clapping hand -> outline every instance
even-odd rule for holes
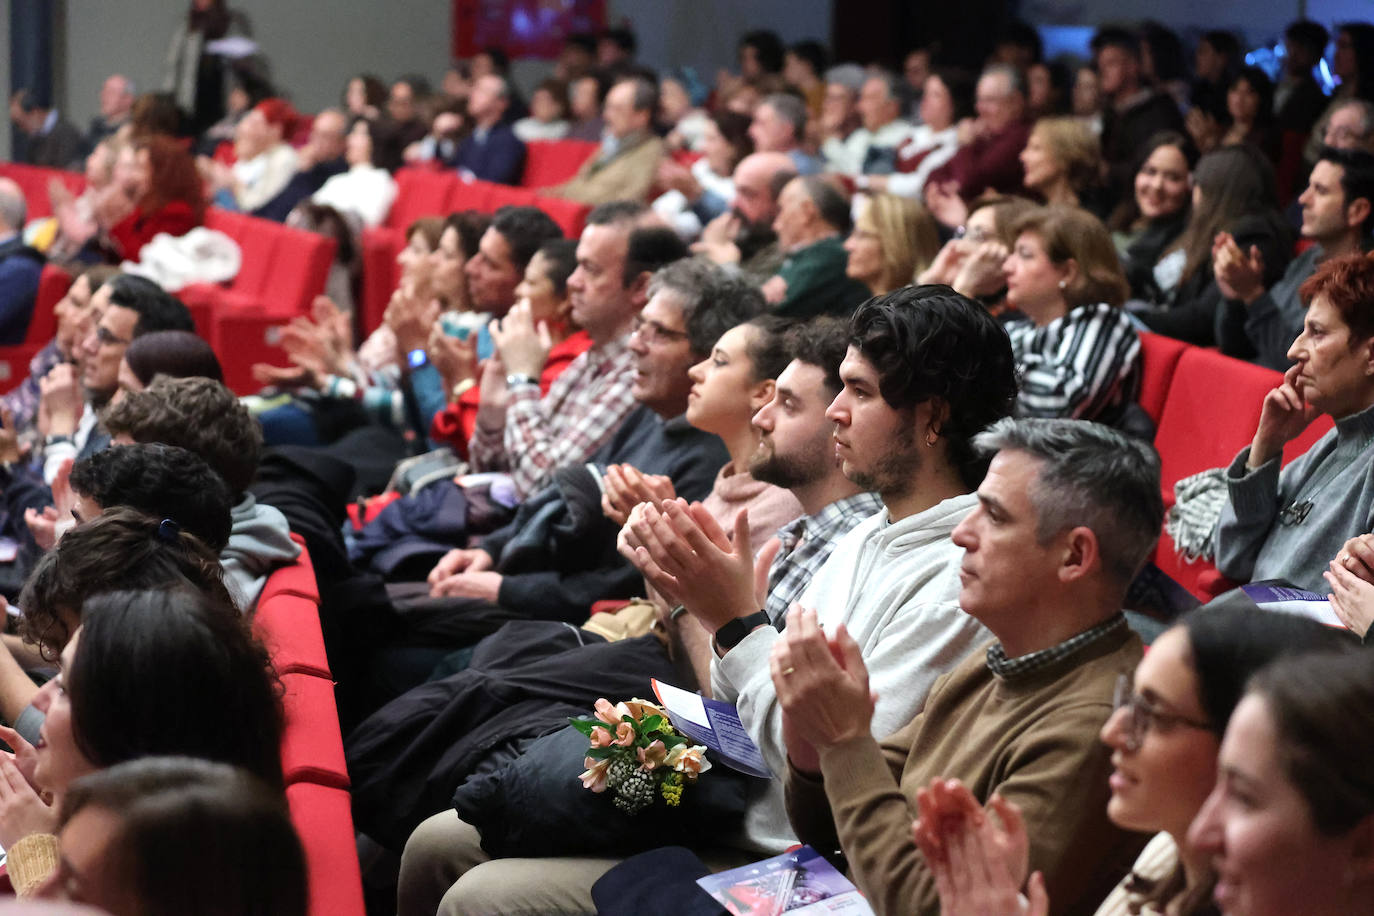
[[[770,672],[784,717],[784,732],[790,758],[800,770],[819,770],[817,751],[870,733],[876,697],[870,690],[868,674],[860,648],[842,623],[830,637],[819,627],[816,611],[795,606],[788,612],[787,625],[770,656]]]
[[[1362,637],[1366,635],[1374,618],[1374,534],[1366,534],[1349,539],[1333,559],[1323,576],[1332,589],[1329,599],[1333,610],[1348,628]]]
[[[631,510],[641,503],[647,502],[656,504],[664,500],[673,500],[676,495],[671,479],[663,475],[645,475],[632,465],[624,464],[613,464],[608,466],[602,480],[603,494],[601,504],[605,516],[618,525],[624,526]]]
[[[500,354],[507,373],[523,375],[538,379],[543,369],[555,341],[546,321],[540,321],[536,326],[529,302],[523,300],[512,307],[503,319],[491,321],[489,328],[495,347]]]

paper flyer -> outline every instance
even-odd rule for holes
[[[1242,590],[1260,607],[1267,610],[1297,614],[1311,618],[1329,626],[1345,628],[1345,625],[1335,613],[1326,596],[1296,588],[1279,582],[1267,581],[1240,586]]]
[[[856,887],[810,846],[802,846],[787,853],[749,865],[700,878],[696,883],[734,916],[778,916],[784,912],[798,916],[821,916],[825,914],[843,914],[847,916],[872,916],[873,911]]]
[[[710,699],[654,679],[652,683],[655,694],[676,727],[686,735],[714,752],[722,763],[744,773],[768,779],[774,778],[757,746],[748,735],[734,705]]]

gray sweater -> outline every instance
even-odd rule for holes
[[[1221,513],[1216,538],[1216,566],[1227,577],[1242,582],[1281,578],[1298,587],[1323,594],[1330,592],[1321,574],[1347,538],[1374,530],[1374,407],[1336,421],[1336,426],[1281,472],[1278,456],[1252,471],[1246,469],[1249,448],[1242,450],[1226,471],[1230,499]]]

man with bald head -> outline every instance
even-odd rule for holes
[[[314,117],[308,142],[297,151],[298,170],[280,193],[256,210],[252,214],[282,223],[296,205],[318,191],[330,177],[341,174],[349,168],[344,157],[348,120],[339,109],[327,108]]]
[[[778,198],[784,186],[798,174],[792,158],[783,151],[756,152],[740,161],[733,175],[735,197],[729,211],[713,220],[705,227],[700,241],[693,246],[693,251],[723,265],[737,264],[747,279],[759,283],[776,273],[784,255],[778,244],[772,224],[777,215]]]
[[[86,145],[93,149],[99,142],[116,132],[129,118],[135,95],[132,81],[120,74],[115,74],[108,77],[103,84],[99,96],[99,115],[92,119],[86,137]]]
[[[22,190],[13,180],[4,177],[0,182],[0,344],[8,345],[23,342],[33,309],[43,262],[42,255],[22,241],[22,229],[26,220],[26,203]]]
[[[846,275],[848,257],[841,242],[850,229],[849,203],[842,193],[826,179],[819,176],[800,176],[789,181],[779,196],[776,216],[773,225],[785,258],[777,274],[763,284],[761,290],[776,313],[789,318],[809,318],[823,313],[847,317],[861,303],[871,297],[869,289]]]

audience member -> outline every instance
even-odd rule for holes
[[[165,136],[153,136],[137,143],[134,148],[135,165],[128,188],[133,206],[131,211],[107,230],[115,261],[138,261],[143,247],[160,233],[180,237],[203,222],[205,207],[204,189],[193,158],[176,140]]]
[[[821,170],[822,162],[803,147],[807,134],[808,113],[800,99],[790,93],[774,93],[764,98],[754,110],[748,133],[753,142],[755,151],[786,153],[792,160],[795,173],[802,175],[813,174]]]
[[[599,67],[604,70],[626,70],[634,65],[637,48],[637,38],[632,29],[625,27],[613,27],[602,30],[596,37],[596,60]]]
[[[223,382],[222,368],[212,347],[202,338],[192,332],[183,330],[167,330],[147,333],[135,338],[126,350],[117,375],[119,391],[136,392],[144,390],[159,376],[178,378],[198,377]]]
[[[1193,175],[1193,204],[1188,222],[1176,240],[1163,252],[1151,269],[1147,304],[1131,303],[1132,314],[1151,330],[1201,346],[1213,346],[1216,342],[1216,325],[1222,317],[1222,293],[1212,270],[1213,249],[1218,234],[1227,233],[1242,250],[1257,250],[1266,269],[1265,284],[1278,281],[1292,247],[1292,234],[1277,206],[1272,166],[1259,149],[1245,144],[1228,145],[1200,158]]]
[[[881,743],[873,736],[873,703],[868,666],[847,628],[819,630],[814,613],[795,609],[769,660],[788,748],[787,808],[799,838],[818,848],[842,848],[852,876],[877,913],[939,912],[935,879],[911,838],[911,812],[916,793],[936,778],[960,778],[981,804],[994,794],[1021,807],[1027,824],[1029,863],[1043,874],[1056,905],[1072,911],[1104,896],[1142,845],[1104,817],[1109,755],[1095,737],[1110,715],[1113,686],[1139,662],[1143,649],[1119,609],[1126,590],[1156,540],[1162,519],[1158,460],[1152,449],[1095,424],[1057,420],[1002,420],[976,440],[981,451],[996,454],[978,490],[979,503],[954,531],[953,541],[963,549],[959,606],[990,629],[997,642],[963,660],[939,681],[909,723]]]
[[[1181,110],[1186,110],[1189,104],[1191,92],[1183,44],[1177,32],[1160,22],[1153,20],[1146,20],[1140,24],[1141,40],[1142,72],[1144,82],[1155,86],[1171,96]]]
[[[1015,192],[1022,187],[1024,176],[1019,156],[1029,137],[1030,126],[1025,117],[1025,91],[1023,79],[1019,72],[1003,64],[994,64],[985,69],[977,84],[976,95],[976,119],[960,122],[958,131],[959,149],[947,163],[931,172],[926,181],[927,205],[935,206],[930,198],[934,188],[945,194],[955,193],[969,201],[990,189],[1004,193]]]
[[[1135,910],[1192,916],[1212,911],[1211,893],[1218,879],[1206,857],[1188,843],[1188,829],[1217,780],[1217,754],[1226,726],[1251,676],[1275,659],[1308,651],[1336,651],[1351,644],[1337,631],[1305,618],[1219,604],[1190,614],[1155,640],[1130,682],[1122,675],[1112,712],[1099,737],[1114,752],[1108,817],[1123,829],[1155,833],[1128,875],[1095,911],[1099,916]],[[1029,843],[1018,811],[1008,803],[993,798],[986,811],[1001,821],[1001,828],[979,829],[995,821],[979,817],[979,804],[960,783],[937,780],[917,794],[921,814],[914,828],[916,842],[934,872],[944,912],[964,913],[976,906],[987,916],[1018,916],[1017,896],[1025,876],[1018,861],[1000,870],[1002,847]],[[1044,895],[1043,881],[1031,880],[1031,898]],[[987,875],[976,885],[964,876]]]
[[[1371,883],[1364,840],[1374,808],[1374,787],[1370,786],[1365,726],[1373,690],[1368,659],[1357,653],[1337,657],[1315,654],[1282,660],[1257,675],[1230,720],[1218,759],[1218,782],[1189,831],[1189,843],[1209,858],[1220,879],[1214,898],[1225,913],[1271,913],[1294,912],[1323,916],[1367,911]]]
[[[473,129],[459,145],[454,163],[461,173],[482,180],[506,184],[517,184],[522,173],[525,157],[524,143],[515,134],[507,120],[511,99],[511,89],[506,77],[494,74],[475,79],[468,103],[468,110]]]
[[[85,137],[85,146],[89,149],[93,149],[103,140],[112,135],[128,122],[136,93],[133,82],[123,75],[115,74],[107,78],[102,85],[99,97],[99,114],[92,119]]]
[[[531,94],[529,115],[514,122],[511,127],[516,137],[522,142],[561,140],[569,133],[570,121],[569,87],[567,83],[556,79],[547,79],[540,83]]]
[[[80,162],[83,154],[83,139],[79,130],[61,115],[58,109],[47,99],[34,90],[20,88],[10,100],[10,117],[14,125],[22,135],[22,161],[35,166],[59,169],[70,169]]]
[[[913,129],[911,135],[897,150],[896,171],[888,176],[865,176],[855,181],[858,187],[877,192],[884,191],[906,197],[922,197],[929,176],[950,161],[959,149],[958,124],[973,112],[973,87],[970,79],[961,72],[943,69],[926,77],[919,110],[920,122]]]
[[[912,121],[918,124],[923,120],[919,113],[920,104],[923,98],[924,87],[927,80],[936,68],[936,58],[935,47],[939,42],[933,42],[929,44],[918,46],[908,51],[903,59],[902,72],[908,94],[912,101],[910,110],[913,114]]]
[[[1333,105],[1322,136],[1323,141],[1329,148],[1346,150],[1353,149],[1374,153],[1374,104],[1364,99],[1349,99]],[[1313,136],[1317,136],[1314,128]]]
[[[804,103],[808,118],[817,119],[821,117],[825,94],[825,84],[822,77],[829,65],[829,52],[823,43],[813,40],[803,40],[790,45],[785,52],[782,74],[786,85],[800,96]]]
[[[14,345],[24,340],[33,310],[44,261],[44,255],[25,243],[22,233],[26,222],[27,205],[23,191],[16,182],[8,178],[0,178],[0,345]]]
[[[330,177],[309,197],[314,204],[332,207],[337,211],[358,220],[364,228],[375,228],[383,222],[397,194],[397,184],[387,170],[376,165],[373,123],[361,118],[353,124],[346,137],[344,156],[348,169]]]
[[[820,119],[815,122],[808,145],[822,149],[826,143],[838,143],[842,149],[845,141],[861,125],[857,105],[860,92],[867,79],[866,71],[857,64],[846,63],[833,66],[825,73],[826,91]]]
[[[220,557],[235,605],[246,614],[254,610],[269,572],[295,560],[301,550],[291,539],[287,518],[275,507],[258,502],[248,490],[257,469],[262,445],[260,427],[224,384],[205,378],[159,378],[141,392],[129,392],[102,414],[102,422],[116,444],[157,442],[182,447],[202,457],[226,482],[234,496],[231,537]]]
[[[694,241],[701,233],[703,226],[727,211],[734,196],[733,173],[742,159],[753,153],[753,145],[749,136],[750,122],[748,118],[730,111],[722,111],[708,117],[700,146],[701,156],[688,168],[668,156],[659,163],[656,185],[666,190],[653,203],[652,208],[687,241]]]
[[[1002,25],[998,33],[994,36],[992,52],[989,56],[989,62],[1005,64],[1024,74],[1031,65],[1043,59],[1043,43],[1036,28],[1024,20],[1014,19]]]
[[[65,795],[58,819],[57,866],[33,895],[42,898],[86,900],[113,916],[164,916],[189,910],[205,916],[228,916],[250,912],[271,916],[303,916],[307,911],[307,865],[300,841],[280,797],[248,772],[223,764],[178,757],[153,757],[122,763],[74,781]]]
[[[388,96],[388,89],[381,79],[371,73],[364,73],[350,78],[345,85],[340,101],[348,120],[360,118],[375,120],[379,118]]]
[[[1100,80],[1100,89],[1105,102],[1102,133],[1102,153],[1107,166],[1109,188],[1118,198],[1124,197],[1138,150],[1144,146],[1150,137],[1163,130],[1181,130],[1184,125],[1178,107],[1171,97],[1142,82],[1140,45],[1137,37],[1129,31],[1115,27],[1104,27],[1094,36],[1092,47]]]
[[[1013,230],[1021,218],[1035,209],[1036,205],[1025,198],[986,196],[972,205],[960,232],[943,245],[931,265],[917,276],[917,283],[948,285],[963,295],[979,299],[995,314],[1004,314],[1006,286],[1004,265],[1017,240]]]
[[[929,268],[941,248],[935,221],[918,201],[889,194],[880,194],[868,199],[843,246],[848,255],[845,275],[866,285],[873,296],[881,296],[913,283],[916,276]]]
[[[545,193],[594,205],[616,200],[643,200],[652,185],[659,161],[663,154],[663,144],[650,130],[657,107],[657,89],[646,77],[634,77],[617,82],[606,95],[603,112],[606,128],[599,150],[584,163],[572,179],[549,189]]]
[[[1089,129],[1076,119],[1065,117],[1052,117],[1037,121],[1020,156],[1025,177],[1024,186],[1048,203],[1093,208],[1092,196],[1097,187],[1101,169],[1099,141]]]
[[[835,137],[828,139],[821,149],[828,170],[852,177],[869,174],[889,174],[895,170],[896,150],[905,142],[912,129],[910,124],[901,118],[902,109],[901,84],[895,75],[880,72],[866,79],[859,94],[857,108],[860,118],[860,127],[842,139]]]
[[[1278,129],[1306,135],[1311,132],[1327,104],[1325,94],[1314,76],[1315,67],[1322,59],[1330,37],[1327,28],[1309,19],[1300,19],[1289,24],[1284,33],[1284,50],[1283,67],[1274,97],[1274,108]]]
[[[1262,251],[1254,245],[1245,251],[1224,231],[1214,240],[1212,258],[1217,284],[1227,301],[1216,331],[1222,353],[1252,360],[1281,372],[1289,368],[1289,346],[1304,324],[1299,288],[1321,262],[1364,250],[1374,215],[1374,155],[1357,150],[1344,151],[1325,149],[1312,173],[1307,190],[1298,198],[1302,208],[1302,236],[1314,243],[1291,261],[1279,279],[1265,284],[1271,274]]]
[[[1034,119],[1071,115],[1072,73],[1067,65],[1058,59],[1048,63],[1041,62],[1033,64],[1026,70],[1027,100],[1027,114]]]
[[[1304,151],[1305,162],[1315,163],[1319,158],[1325,139],[1327,124],[1336,110],[1344,103],[1353,99],[1374,102],[1374,25],[1362,22],[1348,22],[1337,26],[1330,71],[1339,81],[1322,116],[1313,128]]]
[[[1265,397],[1254,440],[1227,468],[1228,499],[1216,532],[1216,560],[1219,571],[1238,582],[1282,578],[1301,588],[1323,593],[1330,590],[1321,573],[1347,538],[1374,530],[1374,469],[1369,442],[1374,432],[1374,302],[1374,262],[1359,254],[1330,258],[1300,285],[1299,294],[1306,311],[1304,326],[1286,355],[1293,363],[1278,386]],[[1319,414],[1331,417],[1337,426],[1281,471],[1283,445],[1300,435]]]
[[[1229,121],[1227,106],[1227,91],[1232,79],[1244,62],[1240,44],[1235,34],[1225,30],[1209,30],[1202,34],[1195,49],[1194,60],[1194,79],[1190,97],[1192,110],[1189,115],[1189,128],[1199,123],[1207,123],[1214,131],[1218,125],[1225,126]]]
[[[685,255],[685,249],[669,230],[634,229],[644,211],[642,205],[610,204],[592,212],[578,246],[578,266],[569,278],[572,320],[592,338],[592,347],[572,362],[543,398],[538,380],[549,351],[525,308],[507,315],[495,337],[499,356],[487,362],[481,378],[482,402],[469,448],[470,464],[474,471],[500,470],[510,474],[517,496],[523,499],[546,487],[559,464],[584,460],[608,441],[633,407],[634,357],[627,344],[634,320],[648,299],[647,287],[653,271]]]
[[[567,139],[598,143],[602,141],[605,125],[602,114],[606,91],[600,76],[588,73],[573,80],[569,88],[570,124],[566,135]]]
[[[777,273],[762,285],[762,292],[777,313],[787,317],[806,318],[821,314],[847,315],[868,296],[868,289],[846,275],[847,256],[841,238],[850,228],[849,206],[843,195],[824,178],[815,175],[793,178],[778,196],[778,210],[773,226],[785,257]]]
[[[1120,423],[1136,399],[1141,380],[1140,341],[1125,312],[1119,308],[1126,298],[1127,286],[1108,234],[1099,221],[1083,210],[1051,205],[1028,213],[1015,225],[1016,243],[1006,262],[1007,304],[1024,314],[1006,325],[1021,375],[1016,414],[1023,417],[1062,417]]]
[[[258,103],[243,119],[236,130],[234,148],[236,160],[232,167],[210,166],[210,181],[216,202],[221,205],[248,212],[265,205],[284,189],[298,169],[297,153],[287,141],[296,121],[296,113],[287,101],[275,98]]]
[[[731,209],[706,225],[701,238],[693,247],[694,251],[719,264],[738,264],[743,275],[759,284],[775,274],[785,258],[772,224],[777,219],[780,193],[797,174],[793,160],[779,152],[764,152],[745,157],[737,167],[733,176],[734,196]]]
[[[308,142],[297,151],[297,170],[279,193],[262,205],[253,210],[253,215],[284,222],[295,206],[321,189],[328,180],[347,171],[351,163],[347,161],[348,118],[338,109],[328,108],[317,114],[312,120]]]
[[[1246,66],[1241,68],[1231,80],[1227,88],[1226,101],[1229,125],[1206,132],[1193,132],[1194,140],[1203,152],[1229,145],[1245,143],[1253,145],[1273,162],[1278,162],[1280,141],[1273,106],[1274,86],[1265,71],[1255,66]]]
[[[1172,288],[1177,282],[1172,269],[1157,273],[1157,267],[1165,253],[1171,250],[1188,224],[1192,199],[1192,172],[1199,155],[1190,140],[1180,132],[1165,131],[1152,136],[1140,151],[1133,184],[1133,195],[1120,203],[1108,221],[1134,299],[1157,301],[1157,290]]]
[[[198,133],[221,118],[225,111],[225,59],[207,48],[208,44],[230,36],[231,29],[241,34],[248,31],[242,15],[229,8],[225,0],[194,0],[189,5],[186,17],[178,24],[172,35],[163,67],[162,88],[174,105],[189,114],[192,133]]]
[[[378,119],[378,130],[376,157],[378,164],[392,172],[404,162],[404,151],[413,144],[423,139],[429,131],[429,126],[421,115],[421,104],[425,102],[430,94],[429,83],[420,76],[405,76],[393,83],[388,92],[384,116]]]
[[[663,135],[666,148],[673,151],[683,150],[702,153],[703,132],[710,116],[700,105],[705,100],[706,87],[702,86],[689,69],[677,69],[659,78],[659,108],[656,116],[657,130]]]

